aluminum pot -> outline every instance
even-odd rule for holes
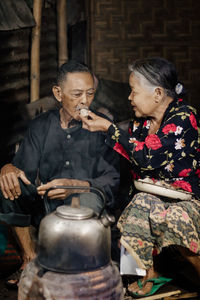
[[[38,240],[37,260],[40,266],[44,268],[52,271],[68,273],[76,273],[93,270],[105,266],[111,262],[111,237],[110,224],[114,222],[114,218],[102,212],[105,210],[105,197],[102,191],[94,187],[90,187],[90,190],[96,190],[102,198],[104,203],[103,207],[99,215],[95,214],[93,210],[89,208],[77,205],[76,207],[64,205],[58,207],[54,212],[50,213],[48,204],[47,197],[49,190],[56,188],[75,189],[85,189],[82,187],[57,186],[50,189],[46,192],[44,199],[46,210],[49,214],[43,218],[40,224]]]

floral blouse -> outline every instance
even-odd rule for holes
[[[148,134],[150,123],[150,119],[139,118],[135,118],[131,121],[128,133],[126,133],[114,124],[109,127],[106,142],[111,147],[130,161],[132,168],[132,173],[133,179],[149,177],[154,180],[164,180],[176,187],[187,191],[193,193],[196,198],[200,199],[200,139],[200,125],[196,110],[181,99],[178,99],[171,102],[166,111],[163,118],[162,124],[155,134]]]

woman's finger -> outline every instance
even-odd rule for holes
[[[94,118],[98,116],[97,115],[91,111],[89,110],[88,110],[86,115],[84,115],[80,113],[80,118],[85,120],[89,118],[88,117],[91,119],[96,119]]]
[[[97,116],[93,114],[96,117],[91,117],[90,119],[90,115],[87,117],[82,117],[82,127],[85,129],[87,129],[91,131],[96,131],[96,124]]]
[[[89,117],[91,119],[99,118],[98,117],[96,114],[89,110],[88,113],[87,119]]]

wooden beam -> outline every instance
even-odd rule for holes
[[[67,40],[67,5],[66,0],[57,0],[57,18],[58,36],[58,65],[60,66],[67,61],[68,57]]]
[[[180,293],[181,295],[181,290],[177,289],[177,290],[166,292],[161,293],[150,296],[142,297],[141,296],[140,300],[161,300],[161,299],[165,300],[167,296],[169,300],[170,299],[172,299],[168,297],[175,295],[178,296]],[[133,299],[135,299],[134,297]]]
[[[36,24],[36,25],[32,30],[32,34],[31,55],[31,73],[30,78],[31,82],[30,101],[31,102],[33,102],[39,99],[40,95],[40,46],[41,26],[42,6],[42,0],[34,0],[33,5],[33,13]]]

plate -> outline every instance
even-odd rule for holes
[[[191,200],[192,196],[192,194],[188,192],[177,190],[163,186],[160,184],[156,184],[152,182],[147,182],[145,178],[144,180],[141,179],[137,180],[134,180],[134,183],[135,187],[137,190],[153,194],[166,197],[175,199],[180,200]],[[147,179],[150,181],[151,181],[151,179]]]

